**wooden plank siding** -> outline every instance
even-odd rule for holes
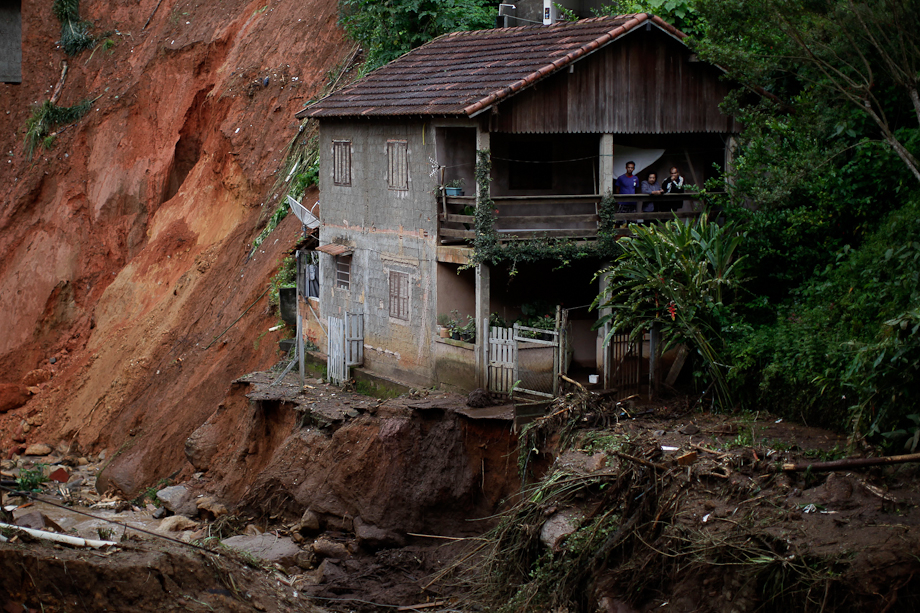
[[[732,86],[721,78],[721,71],[705,62],[691,61],[691,52],[685,46],[658,29],[630,33],[621,44],[610,45],[574,64],[574,72],[561,71],[501,104],[491,123],[491,131],[517,133],[593,133],[634,134],[697,133],[737,133],[742,128],[733,118],[722,114],[718,107]]]

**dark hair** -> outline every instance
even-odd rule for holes
[[[655,176],[657,179],[657,173],[653,171],[648,173],[648,177]]]
[[[635,166],[635,162],[631,160],[626,162],[626,166],[627,165],[633,164],[631,165]]]

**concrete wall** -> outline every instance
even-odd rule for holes
[[[22,61],[22,44],[21,5],[20,0],[0,0],[0,82],[13,83],[20,83],[22,79],[21,65]]]
[[[320,173],[321,211],[320,244],[341,243],[353,249],[350,289],[335,288],[335,258],[322,253],[320,300],[323,316],[341,316],[346,312],[360,312],[365,314],[365,367],[380,374],[412,385],[437,386],[433,346],[437,333],[437,276],[436,272],[437,216],[435,195],[438,183],[437,172],[433,176],[431,160],[437,157],[436,130],[430,122],[414,121],[359,121],[353,122],[323,121],[320,127]],[[388,189],[387,141],[394,139],[408,141],[409,190]],[[334,185],[332,179],[332,143],[337,140],[350,140],[352,144],[352,178],[350,187]],[[403,320],[390,316],[390,271],[409,275],[409,319]]]

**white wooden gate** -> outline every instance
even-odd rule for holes
[[[560,334],[558,330],[547,330],[516,325],[512,328],[489,327],[488,360],[488,388],[491,393],[510,394],[513,390],[516,396],[520,394],[552,398],[558,393],[561,368]]]
[[[513,329],[489,326],[488,369],[488,390],[493,393],[510,394],[515,381],[514,374],[516,359],[516,345],[513,339]]]
[[[522,326],[516,323],[513,328],[513,338],[516,348],[516,356],[514,374],[515,382],[519,382],[514,394],[519,393],[551,398],[557,395],[559,387],[559,375],[561,371],[560,346],[560,334],[558,330],[547,330]]]
[[[341,385],[348,379],[350,367],[363,364],[364,325],[362,313],[346,313],[344,319],[332,316],[328,316],[328,335],[327,380],[335,385]]]
[[[327,380],[334,385],[342,385],[347,378],[347,371],[345,355],[345,323],[343,319],[336,317],[328,316],[328,342],[327,365]]]

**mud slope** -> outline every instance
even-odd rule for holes
[[[292,115],[320,90],[328,74],[350,51],[336,25],[336,0],[291,2],[226,0],[219,3],[149,0],[81,3],[81,16],[115,45],[67,58],[57,46],[60,25],[47,2],[23,0],[23,84],[0,86],[3,158],[0,217],[0,413],[0,448],[5,454],[14,444],[74,442],[89,450],[129,451],[137,470],[132,482],[138,487],[184,466],[184,439],[213,412],[234,376],[273,364],[280,332],[265,333],[276,321],[264,292],[279,260],[297,239],[300,225],[287,218],[251,260],[248,247],[271,212],[267,196],[298,124]],[[97,97],[87,117],[59,131],[52,150],[39,150],[30,162],[21,144],[32,105],[51,98],[65,59],[69,67],[59,103],[66,106]]]

